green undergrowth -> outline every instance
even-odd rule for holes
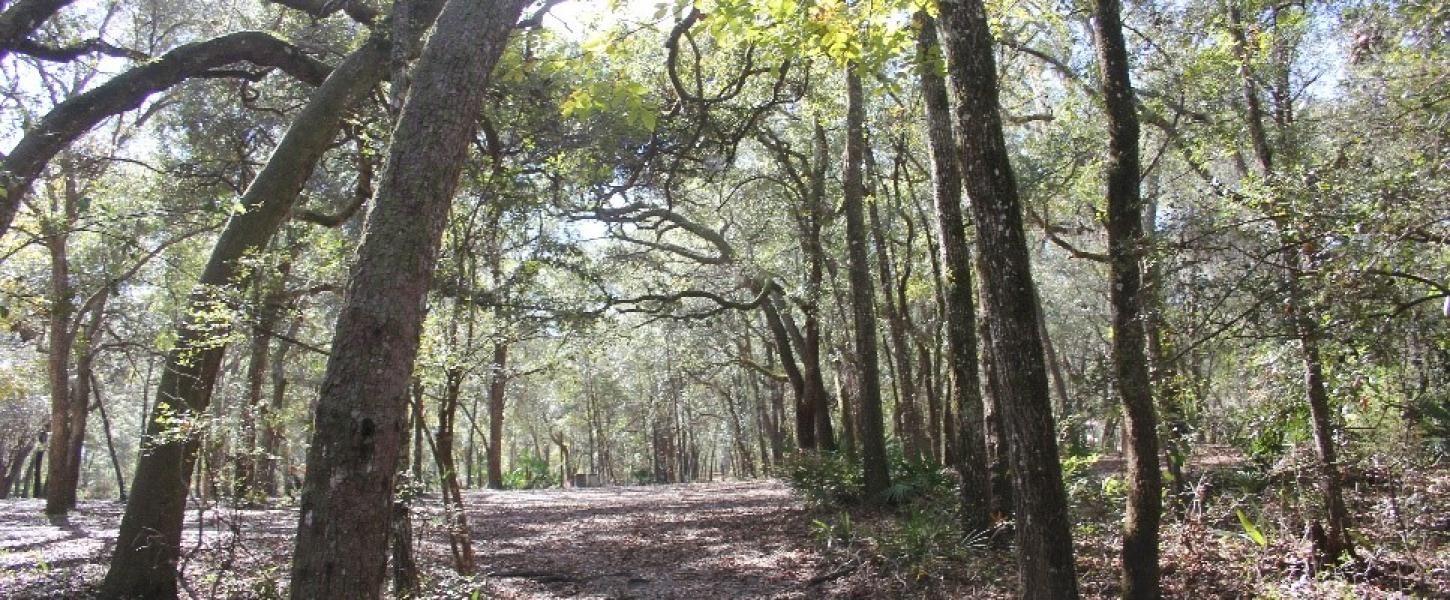
[[[872,496],[865,493],[859,461],[842,452],[798,453],[782,466],[780,474],[814,512],[810,528],[813,542],[846,571],[869,567],[880,580],[897,583],[897,591],[930,589],[940,584],[943,577],[985,552],[990,531],[965,531],[961,524],[957,479],[949,469],[927,462],[909,459],[894,445],[889,453],[892,484],[884,493]]]

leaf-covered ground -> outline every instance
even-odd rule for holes
[[[661,486],[465,493],[479,573],[469,579],[453,575],[437,497],[421,497],[414,527],[427,598],[648,598],[1011,598],[1016,584],[1011,550],[978,545],[962,553],[939,545],[878,512],[854,510],[847,530],[840,526],[848,512],[807,510],[789,489],[773,480]],[[1198,485],[1223,487],[1214,499],[1169,516],[1163,532],[1165,594],[1179,598],[1450,597],[1450,475],[1439,469],[1360,486],[1355,496],[1365,573],[1329,578],[1304,572],[1305,544],[1296,506],[1279,507],[1272,487],[1252,495],[1203,480]],[[46,522],[40,500],[0,500],[0,598],[80,598],[102,577],[122,505],[111,501],[85,501],[65,527]],[[183,598],[270,598],[284,590],[296,512],[289,506],[261,510],[215,509],[189,512],[183,566]],[[1100,493],[1118,465],[1107,459],[1072,484],[1079,578],[1084,597],[1115,597],[1118,500]],[[1265,531],[1263,546],[1245,534],[1235,515],[1242,509]],[[931,533],[930,522],[911,525]]]
[[[807,528],[810,518],[788,489],[774,481],[533,491],[478,491],[465,494],[480,572],[473,580],[451,576],[443,520],[437,510],[422,509],[415,523],[420,555],[431,596],[468,598],[476,588],[484,598],[805,598],[861,596],[844,578],[830,576],[830,566],[814,548]],[[85,501],[66,526],[51,525],[41,514],[40,500],[0,500],[0,598],[43,598],[81,595],[103,575],[122,506],[112,501]],[[222,508],[188,514],[183,584],[197,598],[274,596],[285,582],[296,512],[290,508],[239,510]],[[434,506],[437,498],[425,497],[418,502]]]
[[[718,597],[789,598],[817,597],[824,592],[813,580],[823,563],[810,545],[806,515],[787,489],[777,484],[752,482],[517,492],[483,492],[472,495],[469,509],[482,568],[496,583],[495,592],[523,597],[658,598],[711,598]]]

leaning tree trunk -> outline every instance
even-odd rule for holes
[[[867,210],[869,227],[876,252],[878,278],[882,293],[881,312],[887,322],[888,340],[888,365],[894,364],[897,394],[896,405],[900,425],[898,433],[906,457],[913,461],[920,461],[929,454],[919,412],[911,346],[908,342],[909,326],[903,313],[910,308],[904,303],[897,305],[895,294],[896,271],[893,267],[877,206],[873,202]]]
[[[825,199],[825,183],[829,168],[828,146],[824,129],[816,122],[813,132],[811,164],[806,202],[807,217],[801,243],[808,261],[805,285],[806,300],[803,306],[803,346],[801,350],[804,377],[815,425],[815,438],[821,450],[834,451],[837,445],[831,419],[831,397],[824,384],[823,363],[821,356],[820,304],[825,256],[821,236],[828,210]]]
[[[795,428],[798,448],[805,450],[813,450],[817,448],[815,410],[816,406],[807,394],[807,383],[796,362],[789,334],[776,303],[773,293],[766,291],[767,296],[761,304],[761,309],[767,326],[770,331],[795,398]],[[770,286],[775,284],[767,281],[763,285]]]
[[[92,386],[95,380],[94,365],[97,353],[96,344],[101,333],[106,303],[111,295],[109,286],[102,288],[84,310],[89,310],[87,322],[83,330],[77,322],[71,331],[74,342],[75,359],[74,380],[69,390],[68,439],[65,446],[66,455],[64,480],[68,489],[63,493],[70,509],[75,507],[80,480],[81,461],[91,404]],[[53,489],[48,491],[48,503],[57,496]]]
[[[381,594],[385,570],[394,479],[405,428],[410,379],[422,331],[423,309],[448,211],[491,73],[524,6],[523,0],[448,0],[414,71],[411,88],[392,136],[389,156],[356,258],[322,384],[303,492],[293,565],[291,594],[293,598],[377,598]]]
[[[31,34],[58,11],[74,2],[76,0],[18,0],[7,4],[4,11],[0,13],[0,59],[5,58],[11,50],[21,46]]]
[[[952,465],[961,476],[960,490],[963,526],[969,531],[981,531],[990,527],[990,504],[991,492],[984,422],[984,408],[978,372],[976,322],[972,276],[973,263],[961,208],[962,184],[950,115],[950,105],[945,81],[938,72],[936,61],[941,60],[935,21],[924,13],[918,13],[918,56],[932,158],[933,191],[945,282],[945,315],[950,374],[952,414],[956,417],[954,449],[947,454],[955,459]]]
[[[446,373],[445,392],[439,410],[438,421],[431,447],[439,473],[440,486],[443,496],[445,526],[456,571],[461,575],[468,576],[473,574],[476,564],[467,518],[463,503],[454,453],[456,424],[464,373],[461,367],[450,367]],[[403,441],[399,443],[400,460],[406,463],[406,436],[399,436]],[[406,432],[406,418],[401,429]]]
[[[864,493],[871,498],[879,498],[890,486],[890,477],[887,464],[881,395],[874,292],[866,245],[869,238],[864,216],[864,188],[862,174],[865,141],[864,130],[864,98],[857,64],[851,63],[846,68],[848,110],[846,150],[844,160],[844,210],[847,226],[849,283],[854,326],[855,349],[860,382],[857,418],[864,482]]]
[[[225,335],[225,324],[208,317],[217,301],[212,290],[220,287],[247,283],[237,281],[243,257],[267,245],[290,215],[292,206],[316,165],[339,132],[349,107],[369,93],[386,76],[390,51],[384,35],[373,35],[363,46],[349,54],[327,78],[290,125],[265,165],[238,202],[244,210],[234,215],[223,230],[193,291],[158,385],[156,403],[145,428],[147,443],[137,462],[132,491],[120,527],[118,541],[101,591],[104,597],[171,597],[176,595],[176,571],[185,503],[199,442],[194,436],[171,436],[174,419],[204,413],[210,404],[225,346],[216,342],[218,335]],[[440,0],[419,0],[412,10],[432,14]]]
[[[943,0],[940,5],[950,81],[958,103],[955,112],[962,171],[978,231],[978,252],[985,256],[982,285],[992,333],[992,353],[1001,383],[997,390],[1012,461],[1017,522],[1016,533],[1019,583],[1022,597],[1061,599],[1078,597],[1069,519],[1055,435],[1028,248],[1022,221],[1022,210],[1003,135],[991,34],[982,0]]]
[[[1144,299],[1140,263],[1144,247],[1140,185],[1139,126],[1118,0],[1093,0],[1093,25],[1108,122],[1109,144],[1106,169],[1108,250],[1110,263],[1109,296],[1112,308],[1113,364],[1117,391],[1123,404],[1126,425],[1128,492],[1121,557],[1123,599],[1155,600],[1160,596],[1158,536],[1162,509],[1162,477],[1159,464],[1157,421],[1146,352]]]

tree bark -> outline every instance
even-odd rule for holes
[[[49,378],[51,403],[49,450],[50,460],[47,464],[47,487],[45,513],[52,518],[61,518],[76,505],[76,481],[70,480],[69,447],[71,439],[71,405],[74,400],[70,388],[71,368],[75,338],[72,317],[75,310],[70,282],[67,249],[71,217],[67,216],[62,222],[47,227],[45,243],[49,253],[51,266],[49,304],[47,369]],[[71,196],[72,178],[66,177],[66,196]],[[69,197],[63,201],[67,213],[73,212]]]
[[[1027,598],[1069,599],[1078,597],[1066,495],[1063,487],[1036,308],[1029,253],[1023,227],[1022,210],[1005,143],[1000,114],[993,44],[984,7],[980,0],[943,0],[940,4],[944,42],[949,64],[949,78],[956,98],[955,121],[962,171],[978,231],[978,252],[985,257],[982,284],[992,332],[992,353],[1001,381],[998,392],[1013,468],[1018,572],[1021,595]]]
[[[450,549],[456,571],[461,575],[472,575],[475,569],[475,559],[472,547],[470,530],[463,504],[454,452],[455,433],[458,409],[461,402],[461,391],[465,373],[461,367],[450,367],[446,373],[445,390],[438,414],[438,421],[431,445],[438,471],[443,498],[444,514]],[[400,441],[398,445],[401,462],[406,462],[406,437],[400,435]],[[399,431],[406,431],[405,417]]]
[[[282,486],[278,486],[278,476],[285,477],[285,473],[279,473],[279,466],[287,462],[282,458],[287,451],[286,442],[281,416],[286,407],[286,393],[289,382],[286,376],[286,357],[291,343],[278,341],[269,362],[271,369],[271,383],[270,400],[263,410],[261,419],[263,427],[262,442],[263,457],[260,465],[258,478],[267,497],[276,497],[281,489],[287,489],[285,482]],[[303,321],[300,315],[292,319],[286,333],[289,338],[294,338]]]
[[[292,598],[378,598],[382,590],[394,480],[404,430],[409,381],[422,331],[423,309],[449,207],[477,121],[476,117],[490,75],[523,8],[523,0],[448,0],[412,74],[412,85],[391,140],[389,156],[357,255],[321,389],[302,500],[292,575]]]
[[[815,439],[821,450],[832,451],[836,449],[836,441],[831,419],[831,397],[825,386],[821,359],[820,300],[825,253],[821,240],[822,228],[829,212],[825,200],[825,183],[829,167],[828,147],[824,128],[817,122],[813,128],[811,164],[806,197],[806,217],[803,229],[802,246],[807,258],[807,270],[805,300],[803,304],[804,320],[801,352],[804,381],[815,427]]]
[[[127,497],[126,487],[122,468],[115,447],[111,424],[100,389],[99,383],[93,371],[90,376],[92,394],[95,400],[97,409],[102,419],[103,431],[106,439],[108,453],[115,475],[118,491],[118,499],[124,502]]]
[[[258,308],[250,335],[250,344],[246,377],[247,400],[241,425],[242,435],[237,477],[237,496],[244,505],[251,505],[259,491],[259,479],[267,450],[259,445],[259,428],[265,428],[270,416],[265,388],[268,372],[268,363],[272,332],[276,330],[283,316],[286,278],[291,264],[285,259],[274,272],[267,274],[254,283],[254,301]]]
[[[1060,418],[1071,420],[1077,413],[1077,408],[1067,388],[1067,381],[1047,324],[1043,302],[1039,290],[1033,289],[1033,300],[1036,304],[1037,324],[1043,347],[1045,363],[1047,367],[1052,390],[1058,399],[1058,414]],[[1077,451],[1083,444],[1081,426],[1071,422],[1066,435],[1070,450]]]
[[[953,131],[946,83],[937,70],[941,56],[934,20],[923,12],[917,14],[919,67],[926,111],[931,158],[933,193],[945,283],[945,315],[950,374],[952,414],[957,418],[953,466],[962,478],[960,489],[963,525],[967,531],[981,531],[990,528],[991,483],[989,476],[982,399],[980,386],[972,269],[973,263],[962,212],[962,181]]]
[[[1093,0],[1093,26],[1108,123],[1109,140],[1106,170],[1106,213],[1110,264],[1109,295],[1112,311],[1112,356],[1116,387],[1123,406],[1127,432],[1128,492],[1121,557],[1123,599],[1154,600],[1160,597],[1158,536],[1162,509],[1162,477],[1159,464],[1157,421],[1146,352],[1144,299],[1140,266],[1145,243],[1142,227],[1139,145],[1139,124],[1118,0]]]
[[[847,98],[847,137],[843,168],[844,206],[847,227],[848,269],[851,308],[854,319],[854,338],[860,386],[857,410],[859,443],[862,461],[864,492],[869,498],[878,500],[891,485],[887,461],[881,395],[874,292],[866,245],[869,238],[864,216],[865,193],[862,174],[865,153],[864,116],[864,100],[858,65],[851,63],[846,66]]]
[[[898,306],[895,297],[896,275],[876,204],[872,203],[867,211],[871,235],[876,251],[878,278],[882,293],[881,311],[887,322],[888,345],[888,364],[894,364],[894,377],[898,394],[896,405],[900,425],[898,433],[906,457],[913,461],[921,461],[926,454],[925,436],[917,403],[917,391],[908,332],[909,327],[903,314],[909,308],[904,305]]]

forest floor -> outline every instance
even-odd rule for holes
[[[830,567],[810,541],[807,512],[783,484],[754,481],[655,486],[523,491],[477,491],[464,493],[481,576],[465,580],[452,576],[444,520],[438,510],[423,510],[414,523],[419,556],[430,597],[470,597],[476,588],[480,598],[785,598],[862,597],[844,577],[819,574]],[[52,525],[41,515],[43,500],[0,500],[0,598],[42,598],[81,597],[101,579],[124,505],[113,501],[85,501],[64,526]],[[211,598],[263,598],[275,596],[285,582],[295,526],[295,508],[257,510],[215,509],[187,514],[182,597]],[[422,503],[436,505],[437,497],[423,497]]]
[[[880,512],[809,510],[786,486],[773,480],[656,486],[524,491],[477,491],[464,493],[480,575],[466,579],[453,574],[444,521],[435,496],[421,497],[413,526],[427,598],[590,599],[838,598],[1009,598],[1015,594],[1015,571],[1010,550],[979,545],[953,552],[931,540],[929,523],[906,526]],[[1166,520],[1162,536],[1165,594],[1174,598],[1450,597],[1450,471],[1435,469],[1406,475],[1393,484],[1366,485],[1352,500],[1359,520],[1363,573],[1329,577],[1307,573],[1303,567],[1308,551],[1294,510],[1269,510],[1275,492],[1246,493],[1221,482],[1219,497]],[[0,500],[0,598],[82,598],[102,577],[123,506],[114,501],[85,501],[65,526],[50,525],[41,514],[41,500]],[[220,508],[188,513],[183,566],[183,598],[275,598],[285,588],[296,515],[294,506],[255,510]],[[1118,498],[1102,495],[1118,465],[1109,457],[1068,482],[1074,498],[1074,534],[1082,593],[1087,597],[1116,597]],[[1238,521],[1239,510],[1263,529],[1263,541],[1255,542]]]

